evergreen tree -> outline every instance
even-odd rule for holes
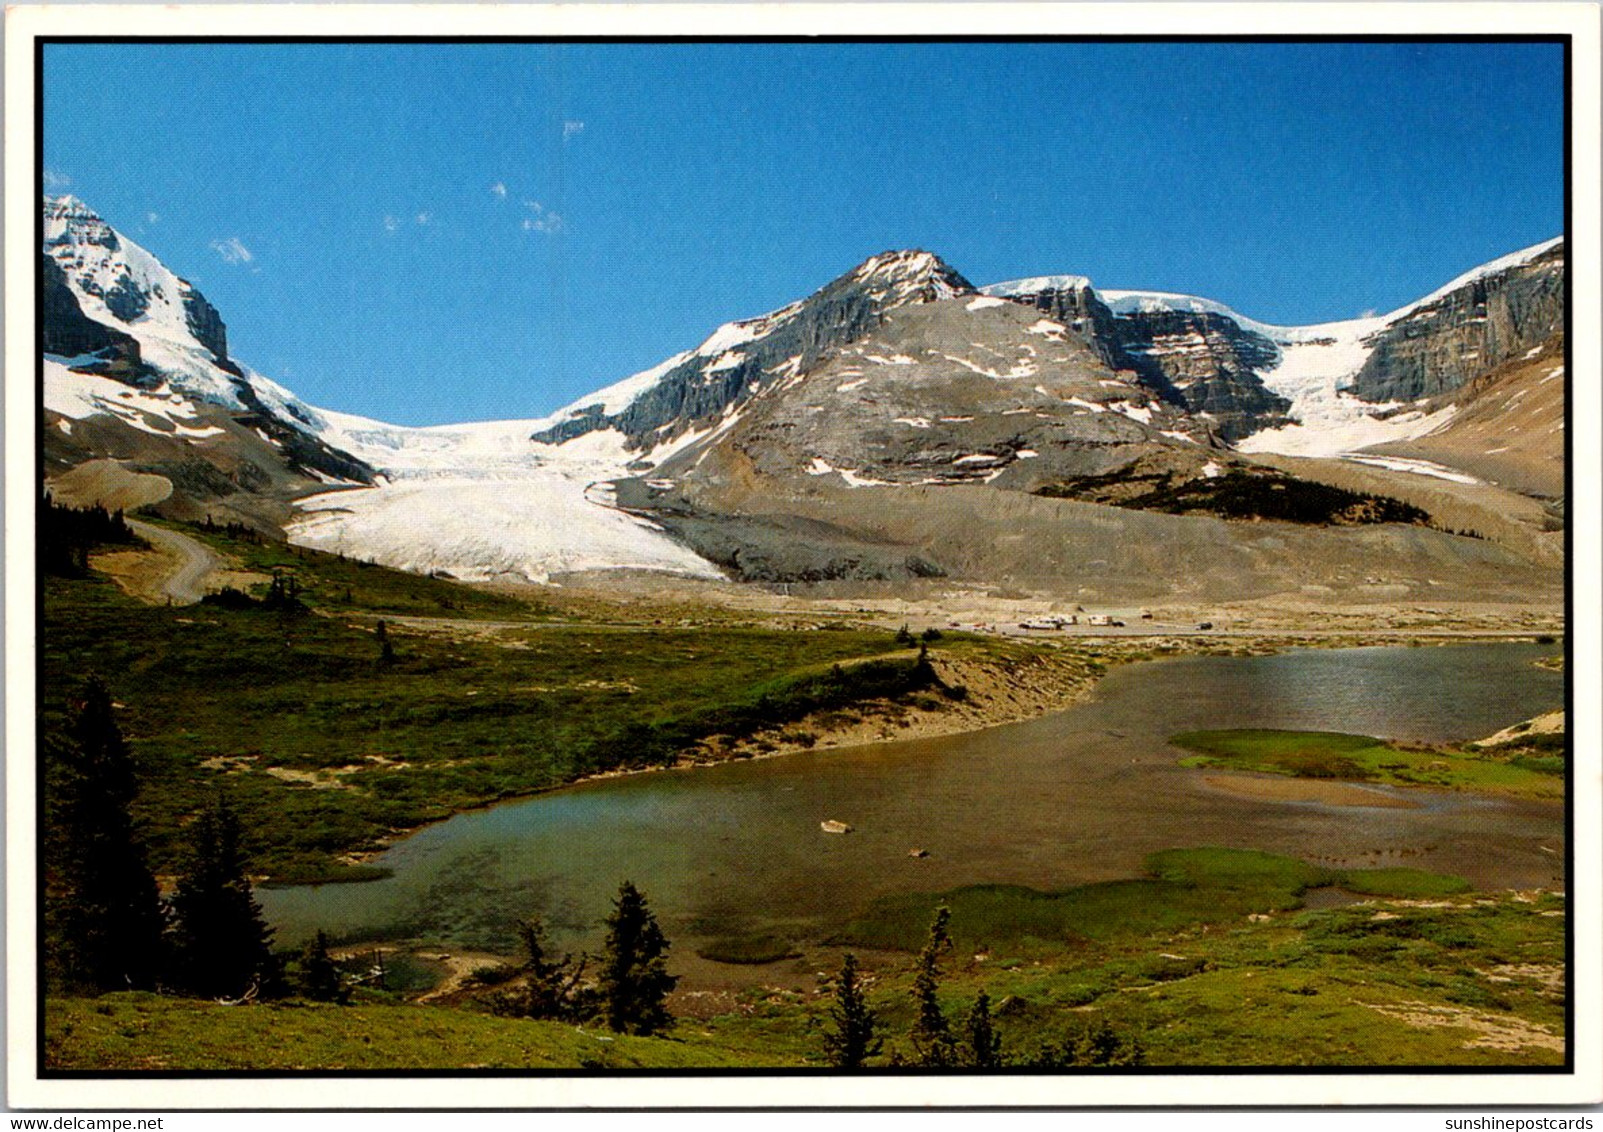
[[[832,1066],[844,1069],[862,1069],[868,1058],[880,1054],[883,1042],[877,1035],[877,1017],[867,1003],[859,982],[855,956],[849,952],[844,955],[841,969],[835,984],[835,1002],[829,1014],[835,1029],[824,1035],[825,1050]]]
[[[957,1064],[957,1046],[949,1024],[938,1002],[939,971],[938,964],[940,955],[952,946],[947,929],[950,916],[950,909],[943,905],[938,907],[930,927],[927,942],[919,954],[914,985],[917,1014],[911,1036],[917,1063],[929,1067],[948,1068]]]
[[[197,817],[190,828],[191,859],[176,888],[171,904],[176,915],[177,980],[192,993],[213,997],[238,997],[251,991],[267,989],[277,975],[270,949],[271,930],[266,926],[248,880],[239,820],[222,796]]]
[[[508,993],[497,1006],[499,1012],[535,1019],[559,1019],[582,1014],[583,1006],[578,987],[584,971],[584,959],[575,960],[568,955],[553,959],[542,923],[538,919],[519,923],[518,929],[525,955],[522,971],[526,981],[523,987]]]
[[[907,624],[904,623],[895,636],[895,640],[898,645],[902,645],[910,647],[915,643],[915,639]]]
[[[394,648],[388,633],[386,622],[381,619],[376,622],[375,636],[380,646],[380,664],[386,667],[393,665],[396,659]]]
[[[303,951],[300,962],[300,990],[305,997],[317,1001],[346,1003],[349,999],[349,991],[338,967],[329,952],[327,935],[320,929]]]
[[[622,884],[607,923],[607,934],[599,987],[606,1024],[616,1032],[648,1035],[673,1024],[664,1001],[679,979],[667,973],[666,955],[669,945],[649,908],[646,899],[630,881]]]
[[[992,1025],[988,995],[981,990],[971,1010],[966,1025],[968,1044],[965,1060],[970,1067],[983,1070],[994,1070],[1002,1066],[1001,1047],[1001,1038]]]
[[[1069,1067],[1114,1067],[1145,1065],[1145,1050],[1138,1037],[1125,1035],[1113,1029],[1104,1019],[1071,1038],[1057,1043],[1046,1043],[1039,1046],[1033,1055],[1018,1063],[1024,1067],[1044,1071],[1051,1071]]]
[[[138,788],[131,752],[115,720],[109,688],[98,677],[90,677],[69,736],[55,736],[46,744],[47,782],[46,913],[58,970],[70,984],[101,990],[153,987],[162,966],[164,916],[158,888],[129,811]]]

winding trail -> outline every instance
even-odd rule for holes
[[[212,574],[223,569],[225,564],[222,558],[199,541],[169,529],[130,519],[128,525],[155,548],[176,561],[170,572],[154,588],[154,596],[171,599],[173,604],[184,605],[197,603],[206,592],[205,584]]]

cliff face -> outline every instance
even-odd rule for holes
[[[1036,308],[1073,333],[1111,370],[1132,371],[1138,382],[1169,404],[1202,417],[1219,437],[1229,440],[1288,422],[1289,401],[1266,388],[1259,374],[1279,364],[1281,353],[1275,342],[1224,313],[1156,302],[1128,304],[1129,309],[1114,310],[1083,276],[1047,276],[985,287],[983,293]]]
[[[1427,302],[1392,323],[1372,340],[1373,349],[1351,385],[1352,394],[1371,402],[1409,402],[1450,392],[1541,344],[1563,327],[1565,248],[1561,242],[1525,263],[1473,280]]]
[[[1287,424],[1290,401],[1268,389],[1259,375],[1280,362],[1280,348],[1264,335],[1242,328],[1236,321],[1217,312],[1166,310],[1140,310],[1120,315],[1115,321],[1118,344],[1127,364],[1150,386],[1191,413],[1211,416],[1216,433],[1231,442],[1261,429]]]
[[[1087,278],[1070,276],[1050,278],[1040,286],[1017,289],[985,288],[985,293],[1034,307],[1072,333],[1094,351],[1103,363],[1111,369],[1130,368],[1120,343],[1114,314],[1098,295]]]
[[[68,357],[106,352],[131,363],[139,363],[140,351],[136,339],[85,316],[60,267],[50,255],[41,255],[40,320],[43,352]]]
[[[230,372],[239,373],[238,367],[228,358],[226,326],[217,310],[202,294],[184,281],[181,290],[181,297],[187,326],[196,340],[211,351],[220,367]]]

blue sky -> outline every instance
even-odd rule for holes
[[[1562,223],[1562,75],[1557,45],[1019,45],[50,45],[45,52],[46,191],[74,193],[201,288],[225,316],[234,354],[316,404],[408,424],[540,415],[697,343],[719,323],[783,306],[885,248],[926,247],[978,284],[1033,274],[1086,273],[1101,287],[1181,291],[1215,298],[1263,321],[1298,324],[1393,309],[1487,259],[1559,234]]]

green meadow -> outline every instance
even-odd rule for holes
[[[1354,780],[1394,785],[1482,791],[1539,798],[1563,797],[1562,758],[1535,762],[1527,755],[1504,753],[1494,748],[1442,748],[1399,745],[1369,736],[1342,733],[1244,729],[1195,731],[1178,734],[1169,739],[1174,746],[1193,752],[1181,765],[1278,774],[1306,778]]]
[[[1466,894],[1461,882],[1408,869],[1331,873],[1288,857],[1205,847],[1155,854],[1143,879],[1044,893],[1022,889],[970,888],[879,902],[850,921],[839,939],[796,956],[775,954],[725,1006],[683,1017],[664,1036],[649,1038],[604,1035],[593,1027],[495,1017],[472,997],[446,1005],[419,1005],[393,992],[362,991],[348,1008],[292,1000],[240,1008],[136,993],[49,1000],[46,1017],[46,1053],[57,1068],[528,1068],[821,1067],[831,999],[827,982],[845,946],[857,952],[886,1047],[869,1070],[913,1056],[906,1036],[915,1016],[913,957],[937,903],[951,907],[954,946],[941,961],[940,1004],[955,1025],[982,990],[989,998],[1006,1057],[1022,1058],[1103,1023],[1139,1046],[1144,1063],[1151,1066],[1550,1065],[1562,1062],[1565,901],[1555,894]],[[1348,889],[1393,893],[1318,911],[1302,908],[1301,893],[1336,882]],[[749,953],[726,956],[725,962],[763,961]]]

